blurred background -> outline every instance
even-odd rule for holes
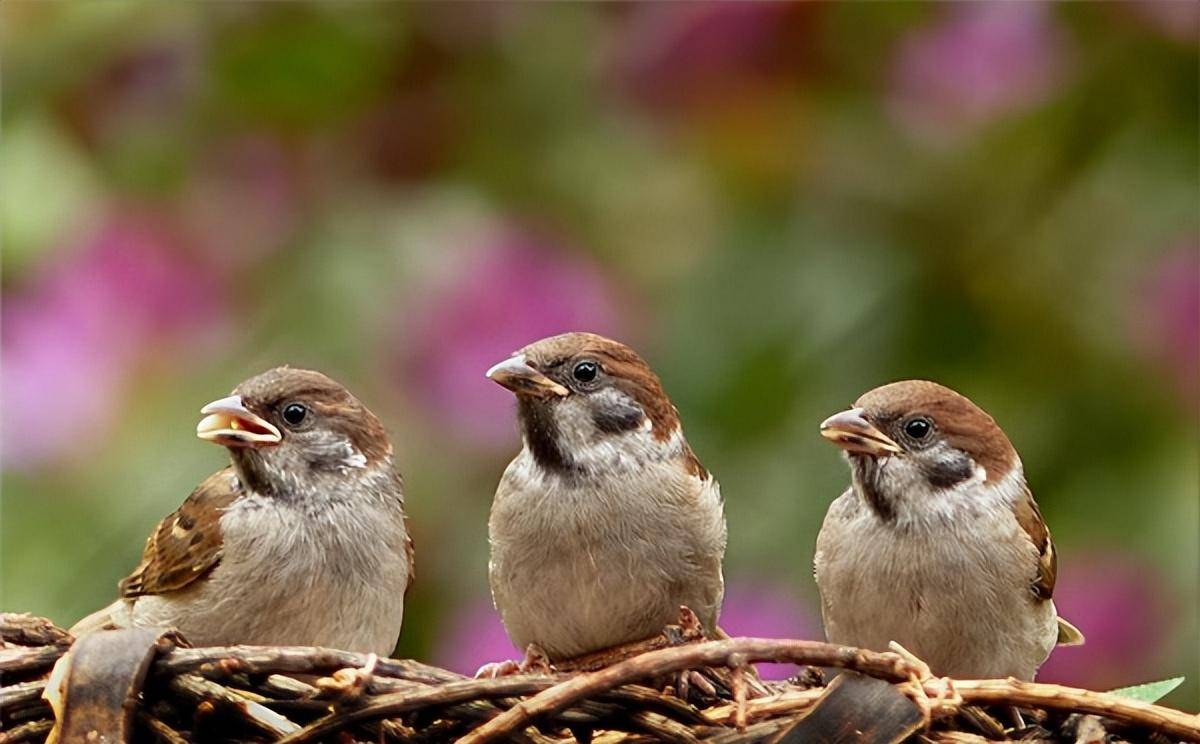
[[[1200,3],[1168,2],[1085,4],[299,4],[3,3],[2,162],[2,609],[38,612],[66,625],[112,599],[152,527],[227,457],[193,436],[199,408],[254,373],[284,362],[318,368],[345,382],[389,425],[405,479],[419,562],[399,651],[468,673],[481,662],[514,656],[489,605],[485,521],[498,476],[519,447],[510,394],[485,380],[483,370],[530,340],[574,328],[611,334],[639,348],[665,380],[696,450],[722,482],[730,528],[724,625],[731,633],[821,637],[810,559],[822,515],[849,479],[839,453],[817,435],[817,423],[875,385],[905,377],[930,377],[963,391],[995,416],[1015,443],[1059,547],[1058,608],[1088,635],[1087,647],[1057,651],[1040,677],[1103,689],[1181,674],[1190,679],[1168,702],[1196,709],[1200,551],[1200,147],[1198,141]]]

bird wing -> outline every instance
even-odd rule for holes
[[[692,607],[708,632],[716,631],[716,623],[724,597],[724,582],[722,566],[727,538],[727,532],[720,486],[716,479],[705,470],[688,448],[690,458],[696,465],[690,465],[686,489],[693,491],[696,513],[700,518],[700,525],[695,535],[699,543],[699,550],[687,556],[699,594],[700,606]]]
[[[1030,491],[1026,488],[1015,504],[1015,515],[1019,524],[1029,537],[1038,554],[1037,572],[1030,589],[1039,600],[1050,600],[1053,594],[1057,573],[1057,556],[1049,530]],[[1062,617],[1057,617],[1057,633],[1056,644],[1066,646],[1083,645],[1085,638],[1081,631]]]
[[[1056,581],[1057,567],[1057,558],[1051,536],[1038,507],[1030,491],[1026,488],[1016,502],[1014,508],[1016,519],[1031,541],[1038,553],[1037,573],[1031,586],[1032,591],[1039,599],[1048,600],[1052,597]]]
[[[125,598],[164,593],[184,588],[210,572],[220,562],[223,546],[220,519],[227,507],[243,493],[241,484],[231,468],[226,468],[210,476],[193,491],[179,508],[162,520],[147,540],[141,560],[133,572],[119,583],[119,593]]]

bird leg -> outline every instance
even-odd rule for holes
[[[347,707],[356,704],[363,696],[374,677],[374,673],[379,660],[375,653],[369,653],[366,663],[362,668],[349,668],[337,670],[331,677],[323,677],[316,680],[315,685],[318,689],[322,698],[333,698],[336,707]]]
[[[674,686],[677,696],[682,700],[688,701],[693,688],[698,692],[702,700],[714,700],[720,697],[718,685],[727,692],[733,689],[733,680],[730,674],[722,674],[729,671],[706,668],[702,670],[681,670],[675,674]],[[695,612],[685,605],[680,605],[678,624],[665,626],[662,634],[671,646],[708,640],[702,624]]]
[[[527,646],[524,658],[520,663],[513,660],[507,660],[485,664],[478,669],[474,676],[478,679],[491,679],[519,674],[552,674],[556,669],[550,664],[547,654],[536,644],[532,643]]]
[[[690,609],[683,607],[680,614],[680,621],[678,625],[666,625],[659,634],[646,639],[622,644],[556,662],[553,669],[559,672],[594,671],[647,652],[680,645],[707,640],[698,618]]]

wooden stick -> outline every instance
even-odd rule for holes
[[[952,685],[962,698],[964,704],[987,705],[1002,704],[1098,715],[1126,724],[1158,730],[1173,738],[1200,743],[1200,714],[1190,714],[1170,708],[1110,694],[1057,685],[1027,682],[1010,678],[1006,680],[955,680]],[[940,690],[939,680],[931,679],[924,682],[926,694],[932,696]]]
[[[766,718],[801,712],[809,708],[825,691],[825,687],[800,690],[789,690],[746,701],[746,716],[748,721],[754,721]],[[736,703],[728,703],[704,710],[703,714],[710,720],[717,724],[731,724],[735,719],[738,707]]]
[[[211,679],[239,673],[299,673],[322,674],[344,669],[364,668],[370,655],[317,647],[273,647],[233,646],[210,648],[176,648],[160,656],[155,663],[155,672],[171,674],[194,672]],[[374,675],[434,684],[467,679],[461,675],[411,660],[379,659],[374,669]]]
[[[57,627],[47,619],[24,613],[0,613],[0,642],[26,647],[41,646],[54,646],[69,647],[74,639],[70,633]]]
[[[138,717],[139,723],[147,728],[157,740],[166,744],[189,744],[183,736],[165,723],[155,718],[144,712],[139,712]]]
[[[0,688],[0,710],[12,709],[19,705],[38,702],[45,687],[45,680],[34,680]]]
[[[739,687],[750,693],[752,662],[782,662],[853,669],[887,681],[918,702],[945,728],[948,719],[975,706],[998,705],[1101,717],[1159,738],[1200,742],[1200,715],[1083,689],[1013,680],[944,680],[931,677],[922,661],[899,652],[875,652],[808,641],[740,638],[671,645],[666,637],[582,660],[586,673],[575,676],[537,675],[477,680],[414,661],[381,659],[363,683],[360,704],[314,720],[314,707],[331,703],[314,686],[278,674],[327,675],[366,667],[371,655],[314,647],[179,648],[163,651],[153,666],[153,682],[174,691],[159,703],[167,715],[194,713],[196,708],[232,705],[242,723],[289,744],[322,741],[355,725],[422,710],[421,731],[412,732],[392,721],[375,732],[387,740],[414,739],[426,742],[462,735],[466,744],[480,744],[505,736],[524,744],[552,744],[557,726],[606,729],[596,743],[641,743],[655,738],[690,743],[695,738],[710,744],[742,744],[780,733],[809,711],[826,689],[770,685],[765,696],[739,695]],[[33,672],[47,667],[65,651],[72,636],[39,618],[0,613],[0,672]],[[699,711],[678,698],[635,684],[684,670],[704,667],[730,668],[729,683],[735,700]],[[53,723],[44,711],[38,695],[44,682],[36,680],[0,687],[0,703],[9,731],[0,732],[0,744],[42,739]],[[139,712],[142,729],[164,742],[178,744],[185,737],[165,724],[159,713]],[[925,739],[948,744],[981,741],[974,734],[934,729]],[[599,670],[591,667],[639,649],[644,652]],[[299,718],[290,720],[267,706],[274,705]],[[535,722],[547,727],[545,735],[531,725]],[[301,729],[294,720],[312,721]]]
[[[0,731],[0,744],[13,744],[31,740],[44,741],[54,724],[52,720],[28,722],[14,727],[8,731]]]
[[[181,675],[172,679],[169,684],[172,691],[196,702],[212,701],[229,706],[239,711],[244,715],[247,722],[260,730],[277,737],[286,735],[300,728],[296,723],[245,696],[196,675]]]
[[[0,648],[0,672],[30,672],[50,668],[66,651],[68,647],[62,646],[28,647],[11,646],[4,648]]]
[[[743,663],[770,661],[854,669],[891,681],[906,680],[915,670],[900,655],[890,652],[876,652],[812,641],[737,638],[652,651],[605,669],[568,679],[513,707],[460,739],[460,744],[478,744],[499,738],[528,724],[533,718],[555,712],[579,700],[630,682],[684,669],[706,666],[729,666],[731,661]]]
[[[426,707],[444,705],[485,698],[496,698],[531,694],[552,687],[555,679],[544,676],[515,676],[490,679],[467,679],[413,692],[394,693],[377,696],[357,709],[342,711],[338,714],[327,716],[280,740],[279,744],[304,744],[318,741],[348,725],[374,719],[387,717]]]

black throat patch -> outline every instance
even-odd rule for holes
[[[527,445],[536,462],[551,471],[562,473],[575,473],[578,468],[570,457],[562,448],[559,441],[559,432],[550,409],[550,405],[542,401],[520,397],[518,401],[518,416]]]
[[[849,459],[853,472],[854,480],[870,507],[882,521],[889,523],[894,521],[896,516],[895,503],[883,493],[882,484],[882,470],[877,459],[869,455],[857,454],[851,454]]]
[[[248,491],[266,496],[277,497],[282,495],[275,479],[272,475],[269,467],[261,454],[253,448],[234,447],[229,450],[235,471],[241,483]]]

